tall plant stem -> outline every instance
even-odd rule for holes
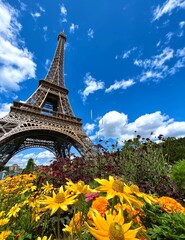
[[[61,211],[59,208],[57,216],[57,239],[60,240],[60,219]]]

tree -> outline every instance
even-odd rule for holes
[[[35,164],[34,160],[31,158],[30,158],[27,163],[26,167],[23,171],[23,173],[29,173],[33,172]]]

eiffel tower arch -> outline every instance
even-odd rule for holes
[[[70,150],[72,146],[75,147],[82,156],[92,157],[95,153],[95,148],[93,143],[82,129],[82,119],[75,117],[68,98],[68,90],[65,86],[64,79],[64,47],[66,39],[65,33],[60,33],[58,37],[58,43],[53,60],[45,78],[39,81],[39,85],[35,92],[23,103],[14,101],[10,109],[10,112],[4,117],[0,119],[0,168],[4,166],[9,160],[12,157],[19,152],[26,149],[34,147],[48,149],[57,157],[64,157],[70,155]]]

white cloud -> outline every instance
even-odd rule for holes
[[[134,122],[128,123],[128,116],[124,113],[120,113],[116,111],[112,111],[105,114],[99,121],[99,130],[98,134],[106,140],[113,139],[118,139],[120,143],[137,136],[135,135],[139,135],[142,137],[150,137],[153,139],[157,137],[161,134],[166,138],[169,137],[177,137],[177,138],[185,136],[185,122],[175,122],[174,119],[170,119],[169,116],[163,114],[159,111],[149,114],[145,114],[136,119]],[[153,135],[151,136],[151,132]]]
[[[60,7],[60,11],[62,16],[63,17],[62,22],[67,22],[67,17],[66,19],[67,14],[67,10],[65,6],[64,5],[63,3]]]
[[[8,90],[20,90],[20,83],[28,79],[35,77],[36,65],[33,61],[33,56],[28,50],[28,49],[22,46],[19,46],[19,40],[23,46],[24,42],[20,40],[19,32],[22,26],[17,20],[18,12],[8,4],[3,4],[5,3],[0,2],[0,58],[0,92],[4,92]]]
[[[129,58],[132,53],[137,49],[137,47],[133,47],[132,49],[126,51],[120,55],[116,55],[115,57],[116,61],[118,58],[125,59]]]
[[[29,159],[32,158],[34,161],[36,165],[47,165],[51,164],[51,160],[55,159],[54,158],[54,155],[50,151],[41,149],[36,149],[40,151],[41,152],[34,152],[33,148],[28,150],[25,150],[23,151],[19,154],[17,154],[11,158],[7,164],[7,166],[9,166],[15,163],[19,165],[21,168],[25,168]],[[30,152],[31,151],[33,152]]]
[[[72,23],[69,29],[70,33],[74,33],[77,28],[78,30],[79,26],[74,24],[75,23]]]
[[[104,91],[107,92],[107,93],[113,91],[113,90],[122,89],[126,89],[131,86],[135,84],[134,80],[132,79],[128,79],[130,80],[114,81],[116,82]]]
[[[158,5],[156,9],[154,10],[153,15],[153,19],[154,21],[159,19],[160,18],[165,14],[169,14],[170,15],[175,8],[185,8],[185,1],[183,0],[168,0],[161,6]]]
[[[179,24],[180,28],[183,28],[185,25],[185,21],[181,21]]]
[[[145,59],[143,60],[139,59],[135,59],[134,64],[139,67],[143,68],[143,70],[140,76],[139,77],[141,82],[145,81],[149,79],[153,80],[154,81],[158,81],[168,76],[168,75],[172,75],[176,73],[179,69],[185,66],[185,50],[184,48],[180,49],[177,49],[176,52],[171,48],[167,47],[161,51],[163,52],[161,53],[153,56],[149,59]]]
[[[171,39],[174,34],[175,33],[170,32],[166,34],[166,39],[168,40],[164,43],[168,44],[169,43]]]
[[[45,67],[46,71],[48,71],[51,63],[52,62],[48,59],[46,59],[45,63]]]
[[[94,37],[94,30],[91,28],[89,28],[87,32],[87,34],[89,38],[89,39],[93,39]]]
[[[41,6],[38,4],[37,5],[39,9],[40,10],[33,13],[33,12],[30,13],[33,18],[35,19],[41,17],[42,13],[46,12],[45,11],[45,9]]]
[[[61,14],[64,16],[67,16],[67,10],[65,6],[64,5],[63,3],[60,7]]]
[[[124,129],[125,126],[127,125],[128,119],[127,115],[123,114],[125,113],[120,113],[116,111],[111,111],[107,113],[99,120],[99,135],[104,137],[105,139],[112,138],[119,138],[122,136]]]
[[[49,29],[48,28],[47,26],[44,26],[43,29],[45,32]]]
[[[96,125],[93,123],[92,124],[86,123],[83,128],[84,128],[84,130],[88,136],[90,134],[94,131]]]
[[[31,16],[34,18],[38,18],[42,15],[41,14],[40,12],[34,12],[36,13],[31,13]]]
[[[10,106],[13,104],[7,103],[4,103],[0,104],[0,118],[4,117],[5,116],[9,113],[10,109]]]
[[[85,101],[88,96],[96,91],[100,90],[104,88],[104,82],[100,81],[98,81],[89,74],[91,73],[86,73],[85,77],[84,78],[84,82],[86,86],[87,87],[83,90],[85,91],[79,91],[79,92],[82,96],[83,101]]]

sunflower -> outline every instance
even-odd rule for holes
[[[130,228],[133,222],[125,223],[124,222],[123,212],[121,208],[117,215],[112,215],[110,211],[106,212],[105,218],[104,218],[96,211],[92,214],[93,224],[94,227],[89,226],[86,222],[86,226],[90,233],[98,240],[134,240],[139,239],[135,237],[140,229],[141,228],[133,229],[131,230]]]
[[[88,186],[90,185],[87,185],[82,181],[81,180],[76,183],[73,183],[70,179],[66,179],[69,181],[67,182],[66,183],[66,189],[70,192],[72,192],[77,195],[81,194],[85,194],[89,192],[93,192],[93,190]]]
[[[66,211],[68,210],[68,205],[70,205],[74,204],[77,200],[75,199],[76,197],[76,195],[73,195],[73,196],[67,191],[68,190],[64,191],[63,186],[61,186],[58,193],[56,194],[53,190],[53,197],[47,196],[45,196],[45,199],[40,201],[41,205],[42,204],[48,205],[44,208],[47,210],[48,209],[52,209],[51,214],[52,215],[59,209]]]
[[[121,202],[125,201],[129,203],[131,206],[131,203],[133,203],[138,206],[142,206],[143,204],[135,198],[136,197],[131,195],[132,192],[129,187],[125,183],[118,179],[115,179],[111,176],[109,176],[109,180],[96,178],[95,181],[102,185],[98,187],[97,186],[96,190],[107,193],[107,197],[106,197],[108,200],[115,197],[116,196],[118,196]]]
[[[151,195],[141,192],[140,191],[138,186],[136,185],[131,185],[130,188],[131,192],[137,196],[137,197],[142,198],[146,201],[145,202],[149,203],[151,205],[153,203],[157,203],[157,202]]]

